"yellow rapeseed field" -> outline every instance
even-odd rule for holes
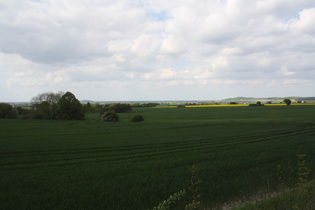
[[[287,104],[283,103],[279,104],[281,103],[277,104],[263,104],[266,106],[285,106]]]
[[[201,107],[228,107],[243,106],[248,106],[248,104],[222,104],[220,105],[187,105],[186,107],[190,108]]]

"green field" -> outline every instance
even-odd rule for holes
[[[200,164],[198,175],[202,181],[201,193],[203,205],[209,207],[219,206],[223,203],[252,195],[265,188],[273,188],[276,184],[276,164],[284,165],[299,153],[308,154],[308,160],[311,168],[315,169],[315,106],[268,106],[262,107],[170,108],[159,109],[145,108],[134,108],[131,114],[120,114],[121,122],[99,122],[96,115],[88,115],[86,121],[11,120],[0,120],[0,175],[0,199],[1,209],[145,209],[152,208],[175,192],[188,187],[190,178],[187,172],[193,164]],[[133,123],[128,120],[135,114],[141,114],[146,119],[143,123]]]

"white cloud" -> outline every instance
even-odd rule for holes
[[[314,24],[315,22],[314,17],[315,19],[315,8],[308,8],[310,9],[305,9],[300,12],[299,13],[299,17],[297,18],[292,19],[290,23],[291,28],[294,32],[302,34],[307,33],[313,34],[315,30]]]

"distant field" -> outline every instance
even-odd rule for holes
[[[245,106],[249,106],[249,104],[220,104],[216,105],[187,105],[184,107],[189,108],[197,108],[214,107],[232,107]],[[266,106],[286,106],[286,104],[284,103],[275,103],[271,104],[263,104]],[[313,105],[314,107],[315,103],[294,103],[290,105]],[[151,107],[154,108],[177,108],[177,106],[173,105],[175,106],[161,106]]]
[[[1,209],[145,209],[152,208],[171,194],[189,186],[189,176],[187,172],[195,162],[200,164],[199,176],[202,181],[202,202],[206,207],[216,206],[225,202],[251,195],[268,185],[272,186],[276,185],[276,164],[284,165],[298,153],[308,154],[311,169],[315,166],[315,106],[275,106],[253,107],[244,106],[224,107],[166,108],[162,109],[142,108],[134,108],[132,113],[120,115],[121,121],[114,123],[97,121],[98,115],[88,115],[86,121],[9,120],[0,120],[0,172],[1,176],[0,189],[0,197]],[[145,121],[140,123],[133,123],[129,121],[134,113],[144,115]]]

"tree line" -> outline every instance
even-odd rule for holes
[[[81,120],[85,119],[85,116],[82,105],[78,99],[70,92],[63,93],[63,92],[54,93],[52,92],[48,92],[39,94],[31,99],[31,106],[27,108],[18,107],[16,108],[11,105],[7,103],[0,103],[0,118],[14,119],[18,118],[27,119],[46,119],[53,120],[57,119],[62,120]]]
[[[19,118],[26,119],[36,119],[59,120],[85,120],[85,113],[99,113],[102,120],[107,121],[118,121],[118,117],[117,113],[124,113],[131,112],[132,106],[129,104],[118,103],[116,104],[107,104],[103,105],[97,104],[93,104],[93,105],[88,102],[87,104],[83,104],[70,92],[59,92],[55,93],[51,92],[48,92],[39,94],[31,99],[31,103],[30,107],[26,108],[18,107],[14,107],[7,103],[0,103],[0,118],[15,119]],[[147,106],[151,106],[154,104],[150,104]]]

